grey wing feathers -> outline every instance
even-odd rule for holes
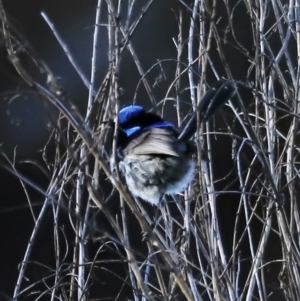
[[[158,128],[154,128],[149,131],[142,133],[134,139],[128,144],[124,150],[124,154],[131,154],[140,155],[157,154],[168,155],[177,157],[181,157],[176,146],[177,139],[174,135],[174,133],[168,129]]]

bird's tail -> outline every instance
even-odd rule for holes
[[[178,141],[186,141],[190,139],[196,131],[197,127],[197,112],[201,113],[200,114],[200,122],[206,122],[213,116],[215,112],[225,104],[225,102],[229,100],[236,93],[237,89],[235,82],[229,81],[220,80],[213,85],[205,94],[201,100],[196,110],[190,118],[186,125],[183,128],[178,137]]]

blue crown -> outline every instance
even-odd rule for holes
[[[128,122],[134,117],[138,116],[140,114],[145,112],[143,107],[141,106],[135,105],[131,105],[126,107],[125,107],[119,111],[118,122],[119,120],[120,127],[123,133],[125,133],[127,137],[129,137],[135,134],[141,130],[150,130],[154,128],[170,128],[170,129],[174,128],[174,124],[161,120],[163,121],[157,121],[151,124],[152,125],[144,126],[138,124],[129,128],[125,128],[121,126],[124,125]],[[144,120],[148,118],[148,116],[143,117]]]
[[[141,113],[142,112],[144,112],[144,108],[140,106],[136,105],[129,105],[131,106],[127,106],[120,110],[119,113],[118,118],[119,124],[121,124],[125,123],[133,117]]]

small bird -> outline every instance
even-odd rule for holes
[[[164,194],[174,194],[182,192],[193,179],[195,168],[195,164],[191,157],[195,148],[194,143],[190,140],[196,131],[197,125],[197,116],[195,111],[181,132],[171,123],[164,120],[156,114],[151,112],[146,112],[143,107],[136,105],[129,105],[119,111],[118,118],[119,129],[117,143],[117,163],[121,173],[125,178],[128,188],[134,197],[138,197],[154,205],[158,205],[161,198]],[[197,109],[200,113],[200,122],[207,122],[220,107],[235,94],[237,89],[235,83],[231,81],[218,81],[214,86],[209,89],[200,102]]]

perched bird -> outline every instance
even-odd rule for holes
[[[117,143],[117,158],[119,169],[125,178],[127,186],[134,197],[138,197],[154,205],[158,205],[159,201],[163,194],[173,194],[181,192],[192,181],[196,164],[192,161],[191,155],[195,147],[191,139],[197,128],[197,116],[195,112],[180,132],[173,124],[164,120],[159,116],[150,112],[145,112],[143,107],[136,105],[130,105],[120,110],[118,116],[119,129]],[[222,105],[236,93],[236,86],[234,82],[228,81],[218,81],[213,87],[209,89],[202,99],[198,107],[201,122],[207,122]]]

